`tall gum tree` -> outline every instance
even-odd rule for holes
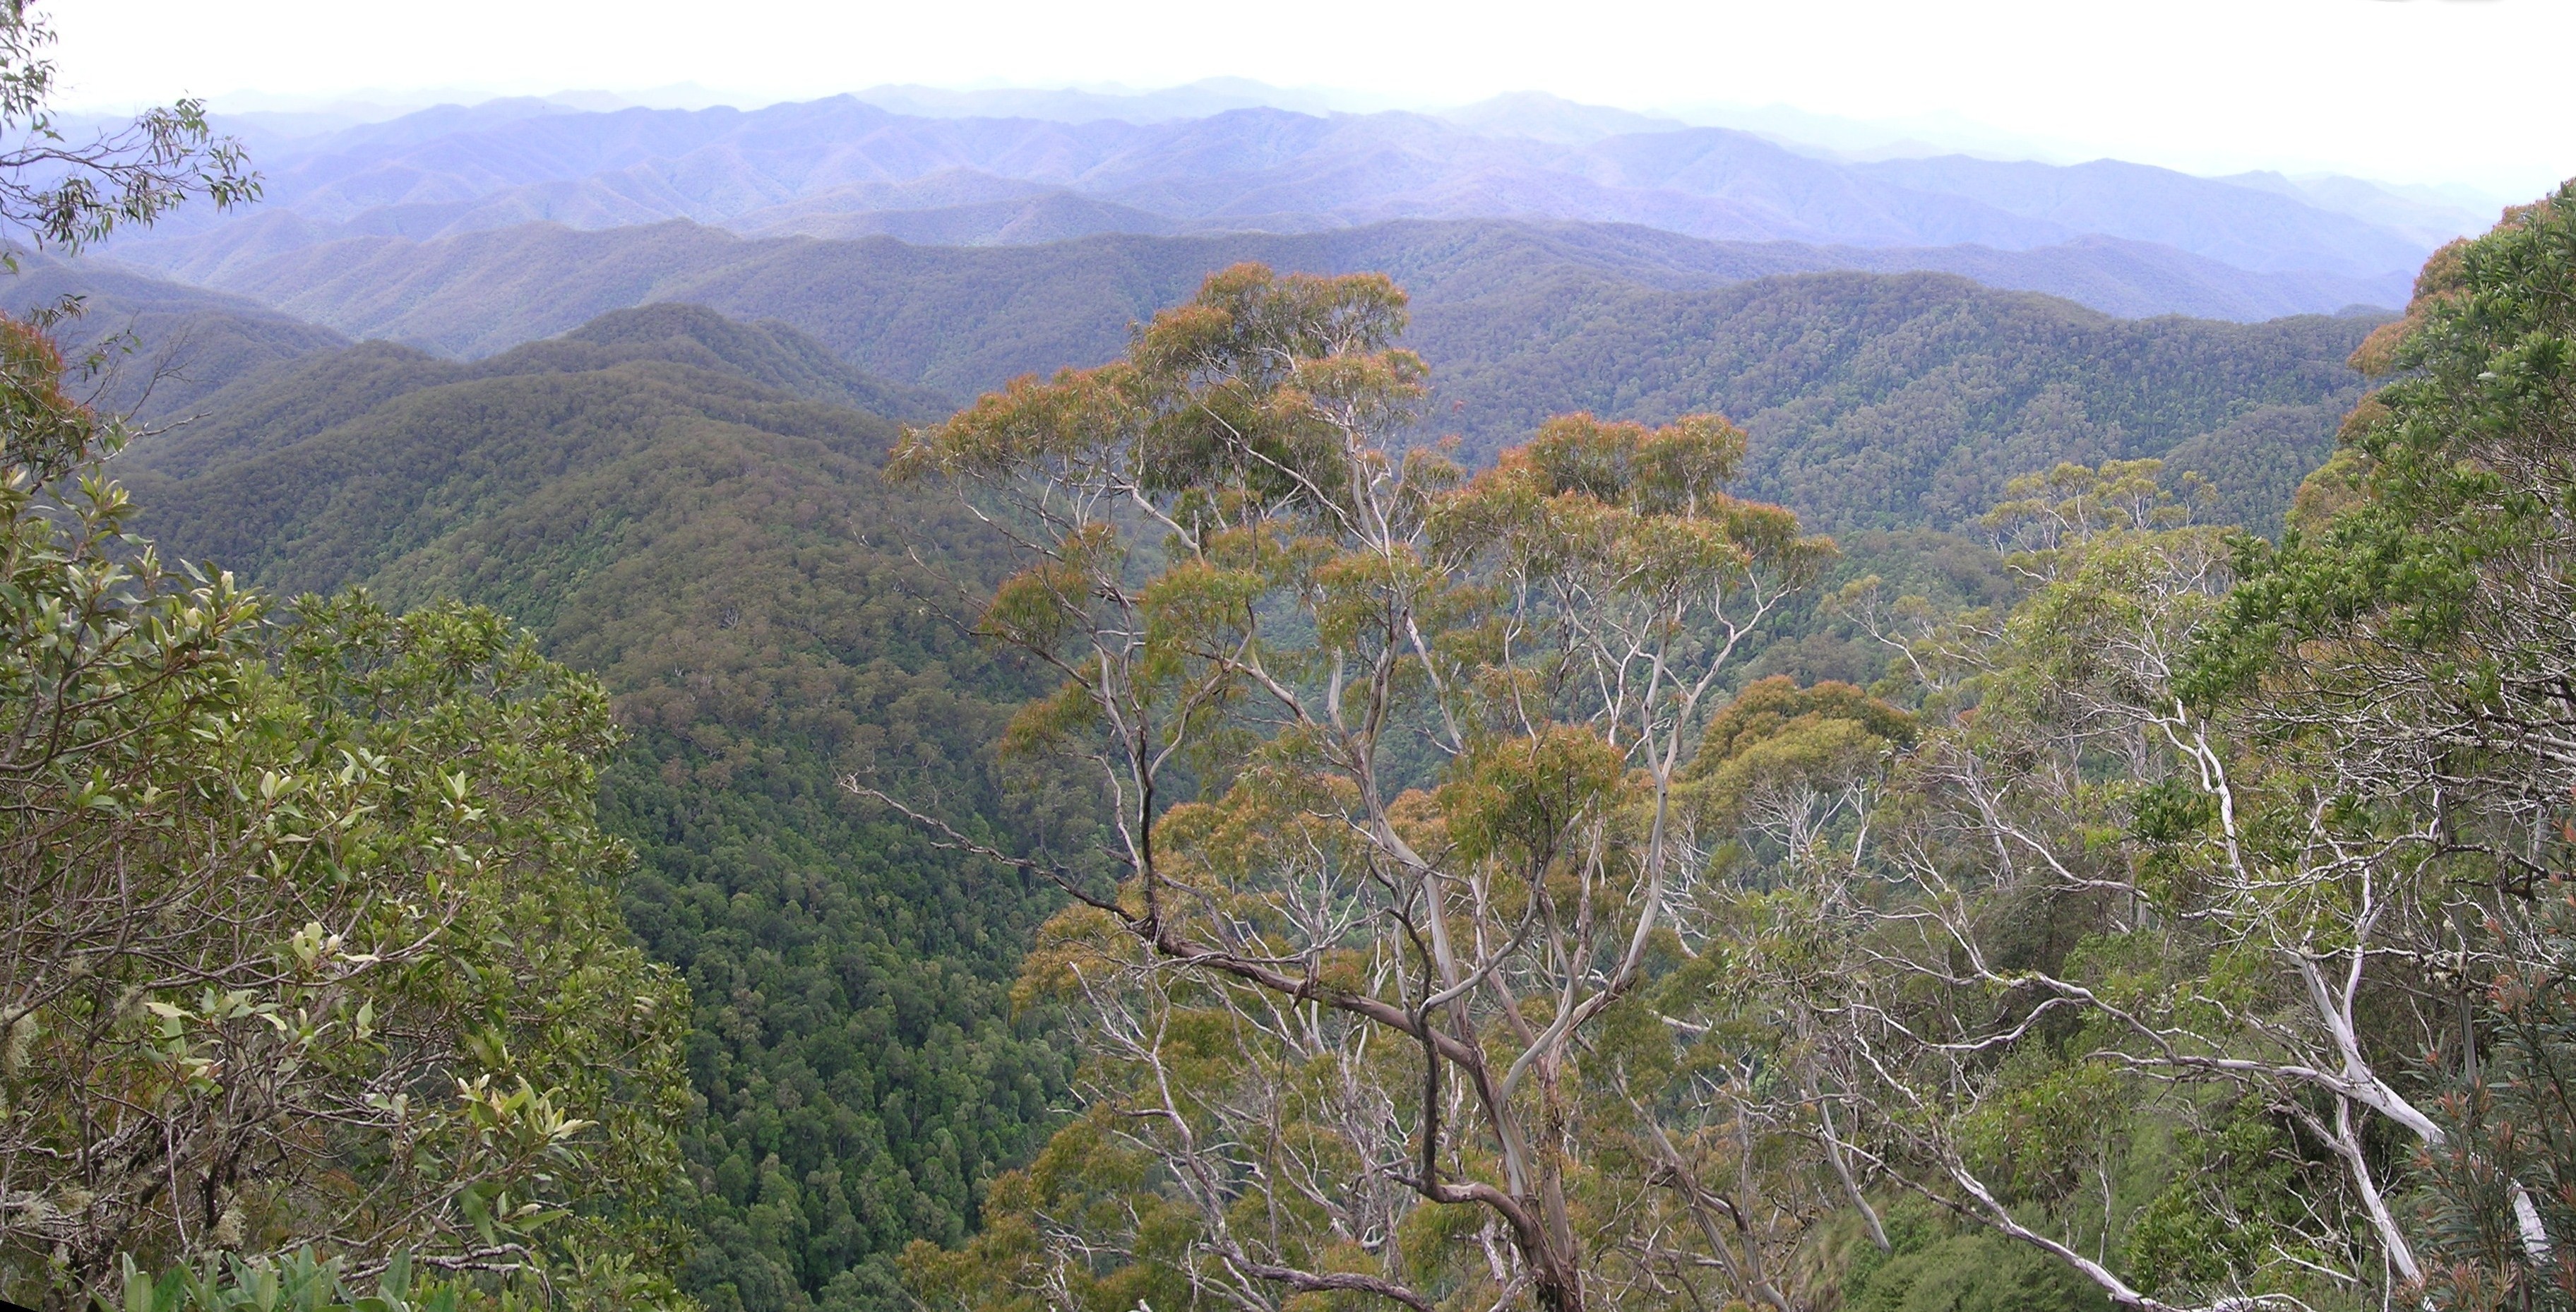
[[[1061,689],[1019,715],[1008,747],[1087,758],[1098,770],[1113,816],[1115,882],[1062,861],[996,851],[872,780],[847,781],[958,846],[1056,880],[1079,902],[1051,929],[1029,976],[1075,995],[1094,1037],[1095,1163],[1130,1159],[1153,1184],[1076,1212],[1040,1208],[1014,1237],[1029,1298],[1096,1303],[1138,1295],[1098,1273],[1157,1264],[1194,1293],[1250,1308],[1298,1291],[1359,1291],[1425,1309],[1473,1285],[1482,1304],[1531,1300],[1555,1312],[1616,1303],[1604,1263],[1633,1199],[1588,1183],[1607,1125],[1588,1096],[1587,1044],[1670,946],[1677,899],[1703,858],[1675,808],[1685,764],[1748,639],[1832,550],[1783,510],[1728,495],[1744,435],[1714,415],[1654,428],[1565,416],[1473,478],[1434,447],[1402,446],[1427,390],[1422,362],[1396,347],[1405,299],[1383,276],[1286,277],[1238,265],[1139,331],[1124,361],[1015,383],[900,447],[891,474],[945,479],[1030,558],[982,613],[980,631],[1059,672]],[[939,1284],[941,1258],[916,1252],[916,1278]]]

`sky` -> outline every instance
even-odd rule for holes
[[[1950,128],[2029,142],[2038,156],[2124,158],[2212,174],[2251,168],[2340,172],[2401,183],[2466,185],[2500,197],[2529,197],[2576,173],[2576,117],[2564,97],[2566,56],[2576,49],[2576,3],[2569,0],[1727,0],[1308,0],[1289,6],[1181,0],[731,0],[719,5],[649,0],[50,0],[66,107],[120,109],[183,95],[328,99],[636,91],[686,82],[719,89],[746,106],[899,83],[952,86],[1174,85],[1216,75],[1344,91],[1352,101],[1435,109],[1521,89],[1646,111],[1776,104],[1933,135]]]

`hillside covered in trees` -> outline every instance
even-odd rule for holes
[[[875,473],[898,430],[850,401],[909,406],[910,391],[861,376],[788,331],[735,324],[701,308],[662,306],[610,315],[576,333],[467,366],[373,343],[306,359],[226,406],[221,419],[183,428],[138,450],[125,469],[149,531],[174,557],[218,561],[283,596],[360,588],[397,609],[455,596],[515,617],[551,657],[599,674],[629,738],[600,779],[600,824],[638,852],[621,905],[640,942],[685,979],[696,1002],[686,1063],[704,1110],[683,1139],[689,1182],[672,1203],[706,1242],[682,1282],[714,1307],[791,1308],[859,1282],[870,1306],[888,1305],[886,1256],[916,1236],[962,1237],[974,1213],[975,1183],[1025,1156],[1065,1091],[1065,1058],[1036,1015],[1014,1015],[1003,993],[1044,900],[1020,881],[935,852],[916,834],[866,814],[835,785],[839,772],[874,768],[934,788],[1008,835],[1080,833],[1083,805],[1005,793],[988,751],[1024,681],[947,623],[942,579],[906,557],[915,548],[975,578],[993,577],[953,509],[885,489]]]
[[[1019,249],[923,248],[888,241],[747,243],[684,224],[592,234],[522,228],[355,262],[316,262],[309,286],[258,285],[258,294],[352,332],[403,337],[440,352],[473,356],[574,327],[612,309],[661,300],[703,303],[736,318],[785,322],[865,372],[933,395],[842,398],[909,419],[1023,373],[1107,360],[1123,347],[1128,325],[1185,296],[1205,274],[1241,259],[1317,271],[1384,270],[1414,297],[1409,343],[1432,366],[1436,400],[1421,418],[1419,438],[1459,435],[1475,460],[1527,435],[1546,415],[1575,408],[1656,423],[1701,408],[1730,414],[1754,436],[1747,486],[1834,529],[1961,525],[2001,496],[2004,479],[2059,459],[2170,458],[2216,482],[2229,515],[2270,530],[2298,477],[2322,458],[2359,385],[2342,361],[2377,319],[2309,316],[2248,325],[2173,319],[2125,320],[1939,275],[1783,274],[1763,262],[1692,263],[1654,233],[1606,247],[1585,233],[1491,225],[1412,225],[1301,237],[1111,238]]]

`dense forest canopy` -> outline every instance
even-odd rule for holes
[[[889,1257],[911,1238],[966,1234],[978,1181],[1025,1157],[1066,1087],[1066,1060],[1038,1016],[1013,1014],[1006,987],[1045,902],[1018,881],[948,857],[837,791],[835,773],[866,766],[924,782],[1020,841],[1079,832],[1087,811],[1079,797],[1011,794],[993,775],[987,749],[1026,681],[939,617],[953,582],[910,556],[916,551],[982,588],[998,566],[950,507],[886,489],[876,472],[899,429],[846,402],[908,395],[837,363],[791,330],[740,325],[697,307],[661,306],[609,315],[576,333],[466,366],[375,344],[304,362],[215,422],[177,430],[138,451],[129,478],[152,509],[142,521],[172,551],[239,562],[247,576],[291,592],[362,587],[396,607],[458,596],[511,613],[549,654],[601,676],[627,738],[601,774],[599,824],[636,849],[622,907],[637,941],[686,979],[697,1002],[685,1060],[703,1109],[681,1138],[690,1169],[671,1206],[704,1239],[679,1276],[710,1307],[894,1300]]]

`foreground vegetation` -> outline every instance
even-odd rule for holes
[[[657,1205],[676,1168],[687,995],[669,969],[647,962],[618,916],[613,882],[632,854],[594,823],[599,764],[619,738],[598,682],[554,663],[497,614],[448,602],[397,616],[360,595],[279,604],[220,574],[172,565],[128,530],[133,504],[104,466],[133,435],[83,402],[115,346],[66,362],[51,333],[78,304],[0,320],[0,891],[0,1295],[50,1308],[122,1301],[132,1309],[344,1304],[356,1285],[381,1309],[570,1296],[601,1304],[668,1301],[677,1233]],[[195,199],[228,206],[258,194],[235,144],[211,134],[199,105],[184,102],[82,143],[56,130],[47,113],[50,32],[21,4],[0,5],[0,129],[25,139],[0,178],[0,222],[66,250]]]

